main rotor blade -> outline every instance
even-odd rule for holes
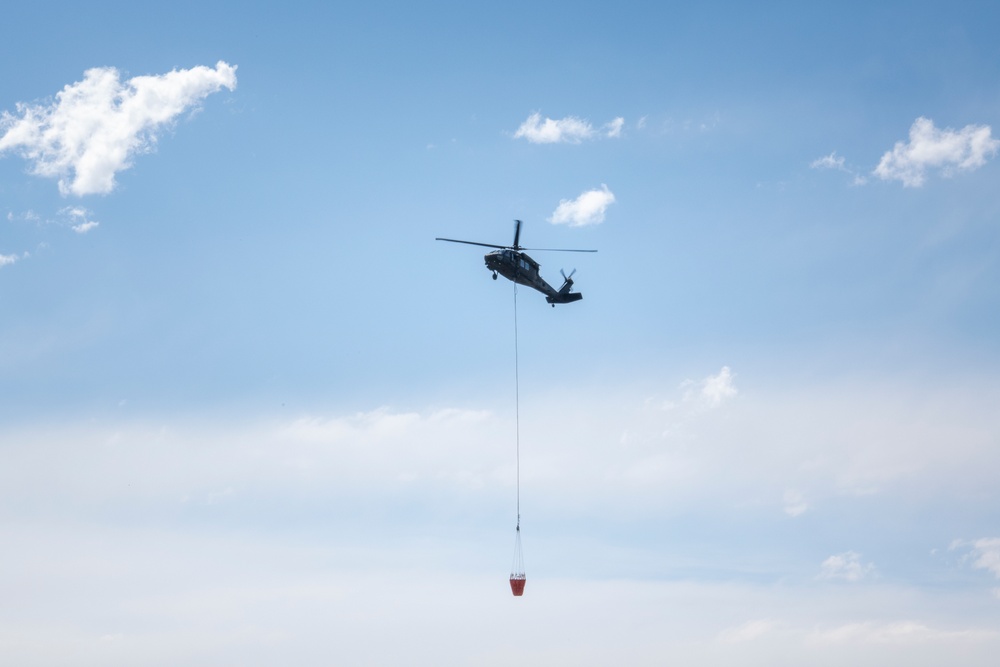
[[[519,238],[521,230],[522,220],[515,220],[516,225],[515,227],[514,242],[512,247],[516,249],[520,247],[519,244]]]
[[[520,248],[520,250],[533,251],[547,251],[570,252],[597,252],[597,250],[593,250],[571,249],[562,249],[540,248]]]
[[[487,247],[502,249],[509,248],[509,246],[498,245],[494,244],[490,244],[475,242],[460,240],[445,238],[438,237],[434,240],[453,242]]]

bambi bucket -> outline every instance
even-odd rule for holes
[[[510,578],[510,584],[512,592],[514,596],[522,596],[524,591],[526,580],[525,576],[521,575],[519,576],[513,574]]]

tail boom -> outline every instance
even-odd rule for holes
[[[582,293],[577,293],[571,292],[573,282],[571,273],[569,277],[564,276],[565,280],[558,292],[554,291],[546,296],[546,301],[554,306],[556,303],[563,304],[574,302],[582,299]]]

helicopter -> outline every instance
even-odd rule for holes
[[[500,275],[516,283],[530,287],[544,294],[548,303],[554,308],[556,304],[567,304],[582,299],[582,294],[571,290],[574,283],[572,277],[576,270],[572,270],[568,275],[560,268],[564,281],[559,290],[553,288],[539,274],[539,263],[523,252],[523,250],[573,252],[598,252],[594,250],[556,249],[539,249],[523,248],[519,243],[522,221],[515,219],[515,230],[513,244],[508,246],[437,237],[435,240],[482,246],[498,249],[484,255],[486,267],[491,271],[494,281]]]

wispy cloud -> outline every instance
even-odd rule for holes
[[[846,171],[844,164],[845,160],[842,156],[837,156],[835,151],[830,154],[830,155],[819,158],[813,161],[810,165],[811,168],[818,169],[834,169]]]
[[[17,214],[12,211],[8,211],[7,218],[8,222],[23,221],[33,223],[41,223],[41,217],[33,210],[30,209],[22,213]]]
[[[15,254],[0,254],[0,268],[6,266],[11,265],[17,262],[19,258],[19,256]]]
[[[91,213],[86,208],[80,207],[65,207],[58,212],[68,218],[70,222],[71,229],[78,234],[84,234],[98,227],[100,223],[91,219]]]
[[[972,568],[987,570],[1000,580],[1000,538],[983,538],[971,541],[961,540],[956,540],[950,545],[949,550],[955,550],[961,548],[970,548],[967,558],[972,558]]]
[[[745,623],[739,626],[727,629],[718,635],[718,640],[723,643],[742,643],[754,641],[773,631],[778,624],[770,619],[757,619]]]
[[[605,136],[609,138],[616,138],[620,137],[625,122],[623,117],[618,117],[604,125]]]
[[[702,381],[701,390],[702,399],[711,407],[716,407],[724,401],[737,395],[738,391],[734,383],[734,377],[729,366],[724,366],[717,375],[707,377]]]
[[[862,563],[860,554],[853,551],[848,551],[843,553],[830,556],[821,565],[820,579],[838,579],[850,582],[857,582],[873,574],[876,569],[873,563]]]
[[[795,490],[790,489],[785,491],[783,498],[784,512],[791,517],[796,517],[805,513],[809,508],[808,504],[801,493]]]
[[[1000,538],[985,538],[977,540],[973,543],[973,554],[975,558],[972,566],[978,569],[984,569],[990,572],[999,579],[1000,577]]]
[[[984,165],[988,157],[994,155],[1000,147],[1000,140],[992,138],[991,129],[988,125],[968,125],[960,130],[936,128],[932,120],[920,116],[911,127],[908,142],[898,141],[892,150],[886,152],[873,173],[884,180],[900,180],[905,187],[921,187],[925,182],[928,169],[940,169],[943,176],[949,176],[958,171],[972,171]]]
[[[736,396],[738,392],[734,380],[735,376],[729,366],[723,366],[717,374],[708,376],[699,381],[688,379],[681,383],[682,397],[681,402],[668,401],[661,406],[663,410],[673,410],[683,405],[699,411],[709,408],[716,408],[729,399]]]
[[[210,94],[224,87],[233,90],[236,85],[236,67],[220,61],[214,69],[204,66],[172,71],[164,75],[137,76],[122,83],[118,69],[112,67],[96,68],[85,71],[83,80],[63,87],[51,104],[18,104],[16,115],[5,111],[0,117],[0,153],[16,152],[33,164],[31,170],[35,175],[58,179],[60,192],[64,195],[107,194],[115,188],[115,174],[131,167],[133,156],[152,150],[157,140],[157,132]]]
[[[523,138],[532,143],[580,143],[585,140],[595,139],[601,136],[612,138],[620,137],[624,122],[623,117],[618,117],[607,123],[598,131],[589,121],[572,116],[559,119],[543,118],[539,112],[534,112],[519,127],[514,134],[514,138]]]
[[[996,637],[996,631],[974,628],[959,630],[941,630],[916,621],[906,620],[883,623],[871,622],[849,623],[830,629],[812,631],[808,636],[809,641],[834,644],[854,643],[863,645],[880,644],[891,644],[898,645],[911,644],[926,645],[930,642],[976,641],[990,640]]]
[[[847,166],[844,156],[838,156],[834,150],[828,155],[817,159],[810,163],[811,169],[830,169],[840,171],[849,174],[853,177],[853,185],[864,185],[868,180],[856,170]]]
[[[606,185],[602,184],[601,188],[587,191],[583,193],[574,200],[561,200],[555,211],[548,219],[552,224],[566,224],[572,227],[586,226],[599,224],[604,221],[606,208],[615,202],[615,196]]]

